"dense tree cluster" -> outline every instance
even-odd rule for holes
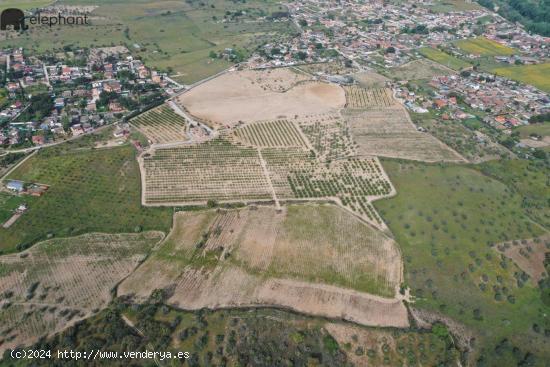
[[[550,113],[546,113],[542,114],[533,116],[529,119],[529,123],[534,124],[532,123],[537,123],[550,122]]]
[[[527,30],[546,36],[550,36],[550,22],[547,21],[550,19],[550,0],[478,0],[479,4],[494,11],[496,5],[498,8],[498,13],[509,20],[515,22],[519,22],[525,25]]]
[[[49,115],[54,106],[52,98],[49,94],[46,93],[42,94],[33,95],[30,99],[30,105],[21,113],[17,119],[19,121],[41,121],[45,116]]]

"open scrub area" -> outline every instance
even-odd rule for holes
[[[53,334],[97,312],[109,304],[113,287],[132,272],[140,262],[144,260],[150,249],[164,237],[161,232],[147,232],[142,234],[109,235],[96,233],[61,239],[53,239],[39,243],[27,250],[18,254],[0,256],[0,352],[21,345],[28,345],[35,342],[40,337]]]
[[[175,354],[179,351],[193,351],[187,360],[176,362],[197,366],[219,365],[236,366],[248,365],[269,366],[290,365],[297,366],[344,367],[361,366],[366,364],[399,366],[430,365],[454,366],[459,359],[458,352],[447,329],[441,324],[433,330],[403,330],[374,328],[368,329],[341,322],[333,322],[320,318],[313,318],[274,308],[183,311],[163,304],[166,292],[157,292],[142,304],[133,304],[123,301],[116,302],[108,309],[47,341],[53,353],[64,350],[88,351],[92,349],[109,350],[121,350],[130,340],[135,351],[154,350],[168,351]],[[136,359],[133,365],[146,367],[148,360]],[[48,361],[37,360],[35,365],[46,366]],[[172,365],[165,362],[159,361],[159,365]],[[33,346],[38,348],[45,343],[38,343]],[[125,365],[114,360],[113,365]]]
[[[550,243],[542,237],[549,232],[532,218],[531,208],[543,204],[549,198],[536,196],[539,187],[548,194],[547,177],[537,176],[537,167],[511,164],[516,161],[488,162],[481,166],[433,165],[408,161],[384,160],[383,164],[399,194],[393,198],[376,202],[375,205],[392,231],[403,252],[405,268],[405,280],[416,298],[414,306],[430,310],[440,316],[445,315],[465,326],[474,333],[465,344],[466,348],[476,350],[469,355],[472,360],[507,361],[513,348],[529,349],[537,353],[544,353],[548,337],[534,330],[550,330],[550,325],[546,314],[545,293],[530,276],[540,277],[541,266],[536,260],[535,250],[540,249],[547,254]],[[528,173],[529,179],[520,185],[514,184],[514,179]],[[514,260],[521,250],[526,256],[522,259]],[[536,267],[525,271],[532,260]],[[532,245],[535,238],[540,245]],[[474,345],[484,345],[479,350]]]
[[[157,288],[170,288],[169,304],[186,309],[241,307],[257,305],[284,307],[311,314],[342,318],[366,325],[393,326],[402,327],[408,325],[406,310],[400,300],[395,297],[401,278],[401,258],[393,240],[333,205],[290,205],[281,212],[271,207],[255,207],[244,209],[198,212],[180,212],[175,215],[174,229],[163,243],[136,272],[122,283],[119,289],[121,295],[132,295],[144,300]]]

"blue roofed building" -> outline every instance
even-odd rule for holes
[[[20,192],[24,191],[24,182],[22,181],[15,180],[11,180],[7,182],[6,187],[8,189],[13,191]]]

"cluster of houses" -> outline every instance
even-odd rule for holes
[[[0,63],[6,65],[6,72],[11,73],[8,78],[13,75],[14,79],[7,82],[5,87],[10,96],[13,97],[20,88],[28,88],[43,83],[44,77],[44,70],[42,65],[37,58],[27,58],[24,56],[22,47],[13,50],[9,49],[5,50],[0,50]]]
[[[181,86],[163,74],[146,67],[141,60],[134,59],[125,47],[117,46],[84,50],[69,51],[64,53],[37,57],[28,54],[21,48],[13,50],[9,49],[0,51],[0,62],[5,62],[7,72],[6,95],[0,110],[0,145],[8,145],[25,144],[42,145],[50,141],[91,132],[98,127],[116,120],[126,113],[130,112],[128,107],[121,104],[120,99],[133,101],[132,107],[139,106],[140,99],[133,90],[146,85],[150,94],[159,92],[165,95],[175,94]],[[46,94],[51,97],[51,110],[42,118],[38,120],[22,121],[21,115],[30,104],[29,98],[37,94]],[[112,97],[100,104],[103,93],[109,93]],[[146,96],[148,92],[141,92],[140,97]]]
[[[381,0],[362,2],[351,1],[327,2],[316,0],[306,0],[289,4],[289,10],[297,27],[301,28],[300,36],[281,44],[267,44],[251,59],[252,67],[286,66],[296,64],[296,53],[303,52],[306,62],[321,62],[332,57],[326,50],[334,50],[333,55],[342,56],[355,66],[385,70],[402,65],[421,56],[418,52],[419,48],[443,46],[451,55],[472,60],[472,65],[482,55],[468,54],[454,45],[453,41],[482,36],[518,50],[517,54],[506,56],[493,56],[492,61],[499,63],[518,64],[535,64],[550,59],[550,39],[526,32],[521,25],[513,23],[483,8],[472,6],[472,10],[445,12],[435,12],[429,7],[435,2],[427,0],[394,4]],[[435,77],[429,83],[430,93],[419,93],[406,87],[406,80],[396,85],[396,94],[413,112],[426,113],[431,109],[441,111],[441,116],[445,119],[463,120],[479,116],[488,124],[507,133],[515,126],[528,123],[530,116],[549,112],[550,102],[547,94],[533,87],[519,84],[504,78],[477,72],[471,66],[468,73]]]
[[[418,48],[430,46],[435,47],[458,40],[483,35],[488,38],[496,40],[502,44],[517,48],[523,54],[513,57],[498,58],[497,61],[512,62],[520,61],[526,63],[536,62],[549,56],[548,38],[529,34],[520,25],[509,22],[498,15],[480,7],[473,10],[449,12],[434,12],[429,5],[433,5],[432,1],[424,0],[395,4],[382,0],[363,2],[350,1],[336,2],[326,2],[318,0],[306,0],[288,4],[289,10],[297,27],[302,28],[299,36],[286,42],[265,45],[252,59],[255,67],[262,67],[292,65],[298,62],[320,62],[335,56],[341,55],[362,65],[385,67],[400,66],[412,60],[414,53]],[[297,60],[296,55],[301,54],[306,56]],[[450,51],[460,53],[459,49],[455,48]]]
[[[483,73],[473,72],[469,75],[449,75],[433,77],[428,84],[432,93],[419,92],[404,85],[396,86],[396,96],[403,101],[410,110],[417,113],[425,113],[432,109],[440,111],[443,119],[463,120],[477,117],[470,112],[480,112],[484,122],[493,127],[506,133],[510,133],[513,127],[528,124],[529,119],[533,116],[545,113],[550,109],[550,99],[548,95],[531,86],[520,84],[507,79]],[[464,110],[469,107],[469,111]]]
[[[494,76],[483,73],[473,73],[469,76],[455,75],[436,77],[431,80],[429,84],[436,92],[443,107],[445,107],[450,93],[459,94],[463,99],[464,103],[473,109],[485,113],[484,122],[500,130],[508,131],[515,126],[528,124],[529,119],[533,116],[547,112],[550,108],[550,99],[548,95],[528,85],[522,85],[504,78]]]

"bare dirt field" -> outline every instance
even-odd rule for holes
[[[466,160],[456,152],[429,134],[417,131],[404,107],[400,105],[395,105],[390,107],[382,107],[365,109],[360,111],[347,111],[346,118],[349,123],[352,135],[358,146],[358,153],[362,154],[416,160],[430,162],[443,161],[462,162]]]
[[[544,148],[550,146],[550,136],[546,136],[541,139],[542,140],[525,139],[521,139],[520,142],[525,145],[532,148]]]
[[[264,90],[269,90],[275,92],[284,92],[290,89],[298,83],[313,79],[305,73],[291,68],[273,68],[275,69],[257,70],[247,70],[239,72],[241,76]]]
[[[390,79],[389,79],[384,76],[374,72],[370,71],[363,71],[353,75],[353,78],[356,80],[360,87],[365,88],[383,88]]]
[[[394,297],[402,278],[402,266],[399,252],[393,240],[333,205],[291,205],[280,212],[271,207],[263,207],[217,212],[213,211],[176,213],[174,230],[155,253],[118,287],[120,295],[134,294],[139,300],[147,297],[154,289],[169,288],[173,291],[169,303],[185,309],[256,306],[277,306],[311,314],[345,319],[367,325],[404,327],[408,325],[406,310],[402,302]]]
[[[227,73],[198,86],[178,97],[176,101],[194,116],[208,124],[215,126],[233,126],[240,121],[247,122],[262,120],[274,120],[314,114],[326,113],[343,107],[345,103],[345,93],[339,85],[310,81],[300,81],[288,88],[288,84],[281,84],[280,80],[294,80],[300,78],[294,77],[295,73],[287,69],[277,69],[277,81],[264,80],[258,81],[266,71],[240,71]]]
[[[111,289],[134,270],[151,248],[163,238],[163,234],[159,232],[148,232],[141,234],[112,235],[108,234],[89,234],[77,237],[44,241],[21,253],[0,256],[0,341],[0,352],[17,345],[33,343],[41,336],[54,333],[80,320],[89,316],[106,306],[111,299]]]

